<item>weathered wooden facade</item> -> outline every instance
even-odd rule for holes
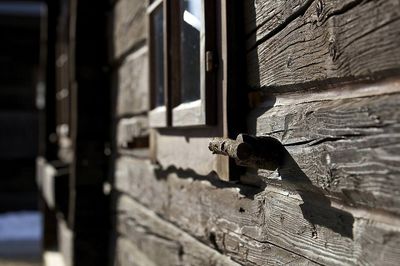
[[[48,0],[46,106],[42,114],[42,145],[38,166],[38,178],[42,193],[45,217],[46,249],[59,248],[67,265],[363,265],[398,265],[400,260],[400,2],[396,0],[375,1],[361,0],[303,0],[289,1],[249,0],[239,1],[219,0],[177,1],[107,0],[92,2],[80,0]],[[235,139],[239,133],[246,133],[234,143],[244,143],[244,157],[233,147],[218,144],[213,148],[234,158],[212,153],[208,148],[210,139],[215,137]]]

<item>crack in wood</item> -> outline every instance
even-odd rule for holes
[[[247,50],[247,52],[250,52],[257,47],[257,46],[273,36],[277,34],[283,30],[288,25],[294,20],[298,17],[304,15],[304,14],[314,1],[315,0],[309,0],[304,3],[304,5],[299,8],[292,14],[285,19],[282,23],[277,26],[266,35],[264,36],[260,39],[255,42],[254,45],[250,46]],[[256,31],[266,23],[268,21],[265,21],[254,30],[255,31]]]

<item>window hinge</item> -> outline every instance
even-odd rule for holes
[[[210,72],[214,70],[214,63],[213,52],[211,51],[206,51],[206,72]]]

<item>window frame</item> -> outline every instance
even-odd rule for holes
[[[200,99],[189,102],[181,103],[181,62],[180,57],[181,37],[180,1],[176,0],[156,0],[151,1],[147,9],[149,24],[149,69],[150,99],[149,126],[153,128],[175,127],[211,126],[216,124],[217,120],[216,109],[216,65],[215,61],[217,57],[216,32],[215,26],[216,22],[216,4],[214,0],[201,0],[202,12],[202,29],[200,33]],[[163,23],[164,57],[164,106],[155,106],[156,92],[153,75],[155,67],[154,44],[153,35],[152,15],[160,6],[162,4],[164,19]],[[206,17],[205,14],[213,14]]]
[[[224,137],[235,138],[238,133],[246,132],[247,93],[245,79],[246,58],[245,53],[244,23],[242,11],[242,5],[241,1],[223,0],[210,0],[215,6],[215,47],[212,64],[215,81],[215,87],[211,87],[211,98],[206,98],[206,104],[211,107],[205,111],[210,112],[209,121],[213,121],[209,124],[193,126],[181,126],[171,127],[172,123],[167,127],[157,127],[150,128],[150,161],[160,167],[166,169],[172,166],[179,169],[190,169],[201,175],[215,174],[219,179],[227,181],[237,181],[244,170],[235,164],[233,160],[224,156],[213,155],[207,150],[209,139],[215,137]],[[173,75],[167,79],[173,87],[176,82],[180,82],[179,75]],[[170,103],[173,102],[177,107],[177,93],[170,95]],[[192,152],[189,156],[185,156],[189,150],[199,150],[203,152]],[[177,4],[177,0],[162,0],[168,3],[173,3]],[[171,38],[170,43],[178,42],[177,38]],[[176,56],[168,59],[172,61],[180,58]],[[174,23],[170,19],[165,23]],[[151,0],[152,4],[158,0]],[[169,117],[171,123],[172,112]],[[150,49],[149,56],[152,57]],[[151,78],[151,71],[148,76]],[[167,18],[172,15],[168,14]]]
[[[216,53],[216,8],[214,0],[201,0],[201,5],[202,9],[201,13],[202,19],[201,23],[202,27],[200,34],[200,99],[185,103],[180,102],[180,95],[181,89],[180,85],[174,88],[176,92],[173,92],[179,96],[174,103],[172,113],[172,127],[198,126],[211,125],[216,124],[215,105],[216,92],[215,71],[216,67],[215,60],[217,58]],[[179,17],[180,13],[173,16],[179,26],[174,28],[178,30],[174,34],[179,35],[181,31],[180,26],[180,21]],[[177,46],[180,47],[180,39],[178,35],[177,38],[179,42]],[[174,10],[180,12],[179,7]]]
[[[147,7],[148,25],[149,25],[148,32],[149,61],[149,74],[150,100],[149,123],[149,127],[156,128],[166,127],[170,124],[169,99],[169,94],[168,80],[165,78],[168,72],[168,61],[166,53],[167,49],[167,33],[166,31],[167,27],[166,22],[167,4],[167,0],[155,0],[149,2],[149,6]],[[153,30],[153,24],[152,17],[155,12],[161,8],[163,13],[163,61],[164,69],[163,67],[164,101],[164,105],[160,106],[156,106],[156,91],[154,79],[151,73],[155,73],[155,64]]]

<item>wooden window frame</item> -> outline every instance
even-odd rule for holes
[[[180,1],[176,0],[156,0],[151,2],[147,10],[149,22],[149,54],[150,62],[149,67],[150,101],[149,126],[155,128],[159,128],[171,126],[176,127],[211,126],[216,124],[216,70],[215,58],[217,58],[216,51],[217,48],[216,43],[215,25],[216,21],[216,5],[215,0],[201,0],[202,12],[202,28],[200,34],[200,99],[185,103],[181,103],[181,86],[180,81],[181,70],[180,51],[181,41],[180,36],[181,32],[180,11]],[[164,33],[163,32],[164,43],[164,106],[156,107],[155,100],[155,92],[154,80],[151,75],[154,73],[155,58],[153,54],[154,47],[152,19],[152,13],[160,7],[162,4],[164,19],[163,23]],[[205,14],[214,14],[206,18]]]
[[[245,170],[236,165],[233,159],[204,152],[207,148],[209,138],[218,137],[224,137],[235,138],[238,133],[246,132],[247,93],[245,89],[245,42],[243,24],[242,3],[238,1],[226,0],[210,0],[206,3],[214,4],[215,10],[215,25],[208,24],[215,27],[214,40],[215,45],[212,76],[206,81],[216,85],[208,86],[204,93],[205,97],[204,105],[205,109],[205,124],[199,123],[186,123],[179,126],[172,123],[172,113],[175,107],[179,106],[179,94],[167,91],[169,107],[165,121],[168,126],[162,127],[155,126],[152,115],[154,110],[150,111],[149,119],[150,131],[150,157],[151,161],[166,169],[173,164],[175,168],[190,169],[201,175],[215,173],[219,179],[230,181],[237,181]],[[179,88],[180,75],[164,75],[168,88]],[[165,9],[165,17],[164,21],[173,27],[179,27],[178,20],[170,20],[171,14],[166,13],[179,9],[173,6]],[[170,37],[165,43],[170,43],[172,48],[180,46],[180,40],[176,36],[165,34],[164,37]],[[202,152],[192,152],[190,158],[183,159],[181,155],[189,149],[199,149],[201,144]],[[154,3],[161,2],[178,5],[177,0],[152,0],[148,12]],[[180,60],[179,56],[168,56],[168,63],[179,65],[173,60]],[[150,63],[153,58],[151,51],[151,31],[149,31],[149,51]],[[169,49],[169,54],[177,54],[176,50]],[[168,65],[163,70],[168,74],[170,70]],[[204,169],[204,163],[209,165],[209,169]],[[181,73],[176,68],[173,73]],[[155,96],[151,88],[151,97]],[[151,82],[151,66],[149,76]],[[199,165],[195,162],[204,162]],[[174,143],[172,147],[170,141]]]
[[[216,66],[214,61],[217,57],[216,52],[216,36],[215,32],[216,18],[216,5],[215,0],[201,0],[202,14],[201,22],[202,28],[200,34],[200,99],[185,103],[180,102],[180,96],[181,88],[179,83],[174,86],[174,93],[176,96],[172,112],[172,127],[199,126],[214,125],[216,122],[215,105],[216,91],[215,72]],[[176,43],[175,47],[180,47],[180,36],[179,6],[172,9],[177,11],[178,14],[172,14],[175,25],[173,25],[176,30],[174,34],[179,36],[174,36],[176,39]],[[177,70],[180,66],[180,61],[178,61],[174,67]],[[180,50],[176,51],[180,53]]]
[[[149,56],[149,74],[150,96],[149,126],[153,128],[157,128],[166,127],[170,124],[170,116],[169,107],[170,103],[169,98],[169,92],[168,81],[165,77],[168,72],[168,59],[166,53],[167,49],[168,35],[166,31],[167,27],[166,22],[166,14],[168,10],[166,0],[157,0],[150,2],[147,10],[149,30],[148,38]],[[155,58],[153,50],[154,50],[153,28],[153,24],[152,17],[153,13],[162,7],[163,17],[163,56],[164,72],[163,76],[164,90],[164,106],[156,106],[156,91],[155,87],[154,80],[151,73],[155,73]]]

